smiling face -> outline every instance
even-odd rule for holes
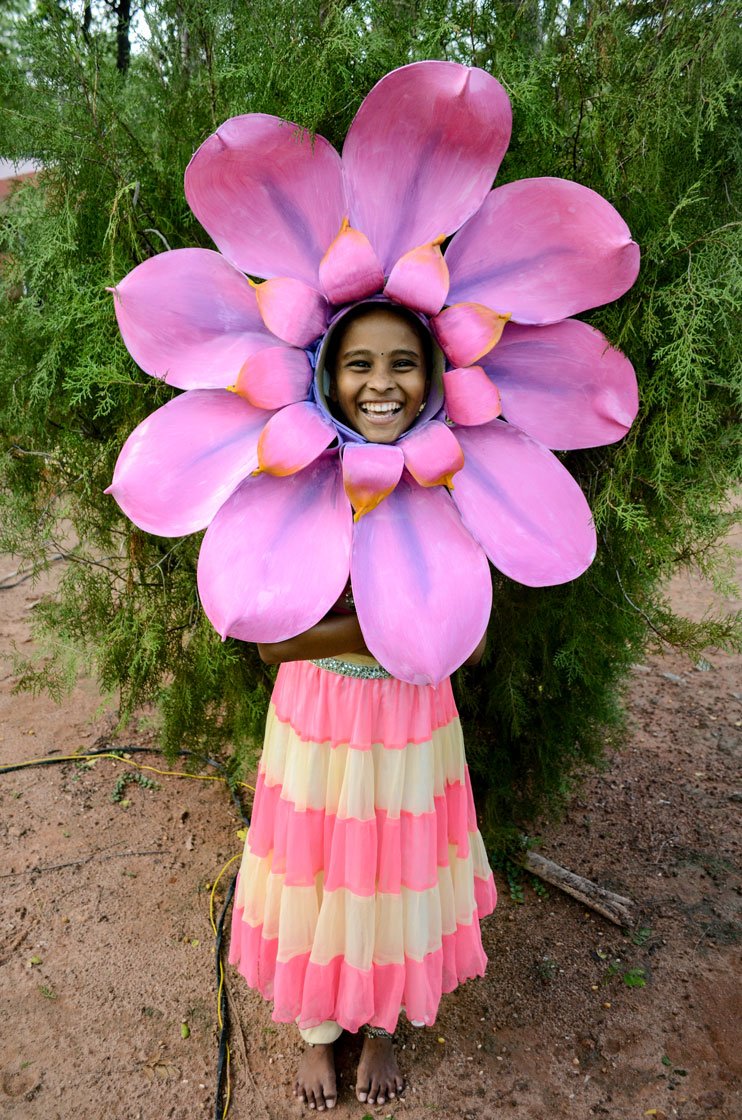
[[[425,400],[429,378],[425,352],[420,335],[406,319],[387,308],[374,308],[353,319],[340,336],[332,375],[331,396],[351,426],[370,442],[391,444],[412,425]]]

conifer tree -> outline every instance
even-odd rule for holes
[[[585,317],[631,358],[638,372],[642,405],[638,421],[622,444],[563,456],[589,497],[599,532],[598,558],[582,579],[563,587],[529,590],[495,574],[495,603],[485,663],[456,675],[470,758],[493,847],[501,847],[538,810],[561,802],[577,769],[599,759],[607,728],[620,728],[622,683],[649,641],[672,642],[692,652],[735,639],[731,620],[711,617],[696,625],[671,613],[663,588],[678,564],[713,569],[729,519],[728,493],[738,465],[733,437],[740,382],[734,327],[739,306],[739,220],[732,201],[739,184],[739,134],[734,120],[739,96],[740,34],[734,6],[715,0],[570,2],[489,0],[374,0],[217,1],[152,0],[134,15],[122,55],[122,9],[59,2],[33,5],[0,34],[0,157],[38,159],[45,169],[39,185],[21,188],[0,216],[0,476],[0,547],[39,568],[60,552],[67,558],[58,594],[35,610],[44,657],[23,667],[22,684],[61,693],[79,666],[93,664],[103,687],[120,696],[122,719],[144,702],[159,705],[164,749],[227,754],[234,773],[255,755],[272,679],[250,646],[219,640],[200,610],[194,582],[199,539],[165,540],[142,534],[104,494],[118,451],[132,427],[174,392],[139,372],[122,345],[106,289],[152,253],[210,242],[184,203],[181,176],[193,150],[223,119],[240,112],[271,112],[319,132],[339,147],[356,108],[376,80],[393,67],[422,58],[446,58],[483,67],[504,82],[514,108],[513,140],[497,182],[547,174],[575,179],[605,195],[625,217],[644,254],[639,282],[622,300]]]

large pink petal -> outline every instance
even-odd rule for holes
[[[289,405],[275,414],[264,428],[258,443],[258,464],[261,471],[280,477],[290,475],[304,468],[321,454],[337,436],[336,428],[322,414],[316,405],[311,402],[302,402]]]
[[[115,311],[124,342],[133,358],[144,371],[180,388],[224,388],[234,381],[241,366],[250,355],[277,342],[266,329],[259,312],[254,292],[246,279],[219,254],[210,250],[193,248],[168,251],[144,261],[129,273],[113,290]]]
[[[589,507],[579,486],[550,450],[504,421],[496,420],[485,426],[455,429],[464,453],[466,465],[457,476],[453,499],[460,511],[464,524],[481,544],[494,565],[511,578],[529,586],[545,586],[567,582],[579,576],[591,563],[595,555],[596,537]]]
[[[464,457],[459,444],[453,432],[446,424],[439,421],[431,421],[402,440],[400,444],[404,457],[405,466],[420,485],[426,487],[444,485],[450,489],[454,487],[453,476],[464,466]]]
[[[344,493],[338,455],[332,451],[321,456],[311,466],[287,479],[264,475],[247,479],[221,508],[204,536],[198,564],[198,589],[205,612],[221,636],[256,642],[277,642],[298,635],[315,625],[338,599],[348,579],[352,519],[350,506]]]
[[[319,277],[322,290],[330,302],[337,305],[360,300],[381,291],[384,285],[384,274],[372,246],[363,233],[350,227],[348,220],[344,219],[341,229],[323,257],[319,267]]]
[[[233,390],[259,409],[278,409],[290,404],[305,400],[311,387],[312,369],[308,356],[303,350],[286,347],[273,346],[265,349],[252,356],[241,369]]]
[[[204,528],[240,482],[257,467],[257,447],[260,434],[272,413],[255,408],[240,398],[223,390],[193,390],[175,398],[147,417],[129,436],[118,458],[112,484],[108,489],[129,518],[144,531],[166,536],[184,535]]]
[[[328,302],[319,292],[302,281],[287,277],[281,277],[253,285],[259,310],[264,323],[273,335],[296,347],[307,347],[323,333],[327,323]]]
[[[482,70],[444,61],[424,61],[400,68],[382,78],[364,100],[352,124],[343,149],[343,162],[351,207],[350,222],[369,237],[387,274],[402,253],[440,237],[450,235],[480,206],[490,188],[508,144],[511,130],[511,111],[508,97],[499,82]]]
[[[476,303],[456,303],[446,308],[431,320],[431,327],[436,338],[449,360],[454,366],[461,367],[471,366],[496,345],[509,318],[509,314],[502,314],[482,304]]]
[[[317,287],[319,262],[338,231],[346,211],[340,156],[325,139],[278,118],[262,114],[249,114],[228,119],[214,134],[207,138],[193,156],[185,173],[185,193],[192,210],[224,255],[245,272],[257,277],[291,276]]]
[[[354,526],[351,573],[354,598],[362,631],[370,651],[394,676],[414,684],[438,683],[460,666],[477,645],[488,623],[492,592],[490,574],[484,553],[466,530],[446,490],[421,488],[405,472],[392,494]]]
[[[343,475],[345,491],[354,509],[354,520],[357,521],[383,501],[396,486],[402,473],[404,462],[403,454],[399,447],[374,444],[359,444],[349,443],[344,446],[343,457]]]
[[[631,426],[638,410],[638,393],[635,373],[629,360],[619,351],[613,348],[601,332],[577,320],[566,320],[556,324],[540,327],[508,325],[497,347],[481,361],[483,366],[501,392],[503,416],[549,447],[562,450],[605,445],[622,438]]]
[[[405,306],[429,316],[438,314],[445,303],[449,285],[448,269],[440,249],[443,237],[435,241],[415,248],[402,256],[394,265],[383,293],[389,298]]]
[[[471,366],[445,371],[443,375],[446,413],[451,420],[458,424],[468,426],[486,423],[497,417],[501,411],[501,402],[499,392],[481,366]]]
[[[623,218],[603,197],[583,185],[557,178],[539,178],[516,181],[492,191],[481,207],[452,240],[445,254],[451,277],[450,301],[477,301],[511,314],[514,321],[529,324],[548,324],[616,299],[629,289],[638,275],[640,253]]]

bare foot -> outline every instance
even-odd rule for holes
[[[384,1037],[374,1038],[366,1037],[364,1042],[357,1073],[356,1094],[359,1101],[371,1104],[383,1104],[387,1100],[392,1100],[404,1090],[405,1082],[397,1064],[392,1040]]]
[[[301,1060],[294,1089],[294,1096],[311,1109],[322,1111],[326,1108],[334,1108],[337,1097],[333,1044],[315,1044],[306,1048]]]

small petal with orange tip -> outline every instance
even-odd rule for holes
[[[327,321],[327,301],[319,292],[302,281],[291,277],[277,277],[258,284],[250,282],[254,289],[260,315],[266,327],[277,337],[293,346],[306,347],[316,340],[325,330]]]
[[[470,366],[447,371],[443,375],[446,412],[449,418],[457,424],[469,426],[487,423],[501,414],[501,404],[499,392],[481,366]]]
[[[367,444],[346,444],[343,453],[343,481],[346,494],[354,510],[354,521],[358,521],[361,517],[375,508],[393,491],[399,481],[405,464],[402,450],[395,445]]]
[[[264,349],[249,357],[240,370],[236,383],[230,389],[258,408],[277,409],[306,399],[311,383],[312,371],[309,359],[303,350],[275,346]]]
[[[393,267],[384,290],[386,297],[429,316],[438,314],[445,303],[449,287],[449,272],[440,248],[445,237],[440,237],[429,243],[417,247],[402,255]]]
[[[443,485],[453,490],[453,476],[464,467],[464,456],[456,437],[450,428],[440,421],[432,421],[400,442],[400,446],[404,455],[405,466],[409,472],[421,486],[428,487]]]
[[[261,434],[258,443],[258,469],[254,474],[265,473],[281,477],[291,475],[303,469],[316,459],[337,436],[334,426],[323,417],[316,405],[307,401],[288,405],[271,417]]]
[[[509,314],[501,314],[479,303],[468,302],[451,305],[431,320],[431,325],[437,340],[452,364],[456,366],[470,366],[486,354],[496,345],[509,318]]]
[[[346,216],[339,232],[328,248],[319,265],[319,278],[322,289],[329,302],[337,305],[360,300],[381,291],[384,284],[384,275],[381,265],[371,244],[363,233],[351,227]]]

